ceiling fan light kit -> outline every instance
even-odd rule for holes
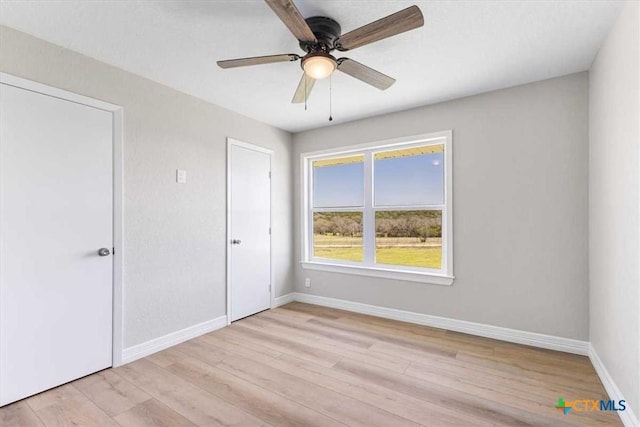
[[[337,62],[333,56],[329,54],[314,54],[314,55],[303,57],[301,64],[304,71],[311,78],[318,80],[326,78],[334,72],[337,66]]]
[[[385,90],[395,83],[395,79],[349,58],[336,58],[330,53],[335,50],[347,51],[424,26],[424,18],[419,8],[414,5],[342,35],[339,23],[331,18],[319,16],[304,19],[292,0],[264,0],[297,39],[301,48],[307,53],[302,57],[296,54],[285,54],[227,60],[216,62],[222,69],[281,62],[292,62],[301,59],[303,74],[291,103],[305,103],[316,80],[327,78],[337,70],[349,75],[381,90]]]

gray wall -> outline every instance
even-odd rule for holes
[[[291,135],[287,133],[103,63],[5,27],[0,27],[0,70],[15,75],[123,106],[124,110],[124,269],[125,315],[124,334],[125,348],[225,314],[226,146],[226,137],[230,136],[275,150],[273,177],[273,204],[274,212],[273,237],[275,262],[276,296],[291,292],[292,227],[291,170]],[[180,186],[175,183],[176,168],[188,170],[188,183]]]
[[[399,309],[584,340],[588,339],[588,103],[587,72],[572,75],[420,108],[301,133],[294,135],[294,167],[296,256],[295,279],[296,291]],[[299,154],[304,152],[449,129],[453,129],[454,241],[455,283],[450,287],[305,270],[300,268]],[[312,279],[312,287],[308,289],[303,286],[305,276]]]
[[[639,145],[640,141],[640,117],[639,98],[640,90],[639,45],[640,41],[639,6],[638,2],[627,2],[610,34],[598,53],[590,72],[590,309],[590,339],[593,347],[637,416],[640,412],[640,187]]]

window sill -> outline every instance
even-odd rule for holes
[[[453,284],[454,276],[443,275],[439,274],[419,272],[415,271],[402,271],[384,268],[336,264],[312,261],[302,261],[301,265],[303,269],[326,271],[338,273],[350,274],[389,279],[417,282],[447,286]]]

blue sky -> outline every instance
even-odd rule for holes
[[[443,167],[444,163],[443,152],[423,155],[378,160],[374,161],[374,195],[377,206],[443,204]],[[363,205],[364,189],[364,163],[351,163],[349,164],[314,168],[314,207],[342,207],[359,206]]]
[[[362,206],[364,198],[364,162],[341,165],[320,167],[314,168],[314,207],[343,207]]]

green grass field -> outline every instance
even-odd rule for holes
[[[382,242],[386,247],[377,247],[376,252],[376,262],[383,264],[401,265],[428,268],[441,268],[442,257],[441,246],[413,246],[389,247],[386,245],[416,243],[407,239],[402,238],[400,239],[389,239]],[[361,238],[345,237],[321,236],[316,235],[314,238],[315,245],[314,252],[314,257],[354,261],[363,261],[363,251]],[[354,245],[347,247],[326,247],[329,245]],[[440,243],[439,239],[427,243],[434,245]]]

